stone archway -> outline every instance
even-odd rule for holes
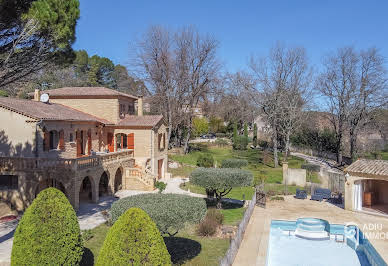
[[[99,197],[103,196],[107,196],[111,194],[111,192],[109,184],[109,177],[107,172],[105,171],[104,171],[101,176],[99,182],[99,187],[98,189]]]
[[[93,187],[92,178],[89,176],[87,176],[83,178],[79,191],[79,202],[91,202],[93,199]]]
[[[61,191],[67,196],[66,190],[64,184],[63,186],[62,182],[55,180],[57,179],[48,178],[40,181],[37,185],[35,191],[35,199],[39,193],[43,190],[47,188],[52,187],[59,189]]]
[[[118,191],[122,189],[123,183],[123,170],[120,166],[116,171],[114,179],[114,193],[116,193]]]

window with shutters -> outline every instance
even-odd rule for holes
[[[50,137],[49,148],[50,150],[57,149],[58,149],[59,141],[59,135],[58,131],[54,130],[53,130],[49,132],[49,139]]]

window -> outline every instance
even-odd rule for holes
[[[18,176],[14,175],[0,175],[0,190],[7,190],[14,189],[18,189]]]
[[[58,149],[59,139],[59,135],[57,131],[55,130],[53,130],[49,132],[49,140],[50,138],[49,144],[50,150],[57,149]]]
[[[158,146],[160,151],[164,150],[165,148],[166,142],[165,138],[165,134],[159,133],[158,136]]]
[[[116,145],[117,149],[127,149],[128,145],[128,143],[127,136],[124,134],[121,133],[116,135]]]
[[[70,133],[69,136],[69,140],[70,142],[74,142],[74,140],[73,133]]]
[[[132,103],[128,105],[128,114],[133,115],[134,115],[135,111],[134,104]]]

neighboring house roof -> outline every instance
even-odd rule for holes
[[[346,172],[353,175],[360,176],[367,176],[365,177],[374,176],[384,176],[388,177],[388,161],[382,160],[359,159],[346,168],[345,171]]]
[[[138,97],[107,88],[103,87],[63,87],[65,88],[61,88],[41,91],[41,93],[47,93],[52,97],[76,97],[97,96],[121,96],[134,99],[138,99]],[[30,93],[29,92],[29,96],[34,96],[34,92]]]
[[[143,127],[153,127],[157,125],[162,119],[163,121],[163,116],[161,115],[153,115],[137,116],[129,115],[131,116],[127,116],[123,119],[116,125],[120,126],[124,126]]]
[[[36,101],[14,98],[0,97],[0,107],[19,113],[34,119],[51,120],[80,121],[95,122],[99,122],[105,124],[111,124],[111,122],[80,111],[74,109],[60,104],[52,103],[45,103]]]

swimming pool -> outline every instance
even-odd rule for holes
[[[356,230],[352,230],[354,234],[348,234],[349,230],[345,233],[345,225],[331,224],[324,220],[312,218],[304,218],[293,221],[273,220],[271,224],[267,255],[267,266],[275,266],[292,265],[305,266],[316,265],[333,266],[337,265],[344,266],[350,266],[359,265],[363,266],[376,265],[383,266],[387,265],[367,239],[363,239],[361,230],[359,231],[360,237],[356,239]],[[355,225],[352,229],[356,229]]]

